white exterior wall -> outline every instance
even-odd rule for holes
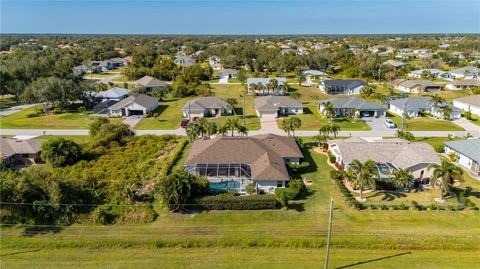
[[[284,108],[286,107],[281,107],[280,109],[280,113],[283,114],[303,114],[303,108],[296,108],[288,107]]]
[[[480,116],[480,107],[467,104],[460,101],[454,100],[453,103],[454,106],[463,110],[464,111],[468,111],[470,108],[471,113],[476,115]]]
[[[464,155],[459,153],[452,149],[447,146],[445,146],[445,153],[448,154],[452,152],[455,152],[458,156],[459,157],[457,161],[457,163],[458,163],[464,167],[470,170],[472,169],[472,166],[473,162],[471,159]]]
[[[389,111],[390,111],[395,114],[401,116],[403,116],[403,108],[399,108],[391,104],[390,105]],[[408,117],[413,118],[418,117],[419,110],[410,110],[406,113]]]
[[[256,180],[257,185],[257,189],[260,191],[263,190],[263,192],[268,194],[272,194],[274,193],[276,188],[277,188],[277,181],[258,180],[257,182]],[[282,187],[284,187],[286,186],[286,182],[285,181],[281,181],[282,183]]]

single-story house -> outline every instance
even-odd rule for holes
[[[324,104],[328,102],[332,103],[334,107],[334,116],[337,117],[348,115],[354,115],[365,117],[376,117],[385,116],[386,106],[382,104],[372,102],[368,102],[358,98],[352,97],[346,98],[335,98],[319,101],[318,106],[319,110],[324,114]]]
[[[8,167],[16,167],[20,168],[41,162],[40,155],[41,151],[41,147],[45,140],[34,139],[30,139],[24,140],[8,138],[0,138],[0,153],[2,165]]]
[[[194,142],[189,151],[184,163],[186,170],[192,174],[207,177],[209,184],[209,189],[213,192],[220,192],[231,191],[246,195],[246,186],[253,183],[255,185],[257,193],[274,193],[275,189],[285,187],[290,179],[286,164],[290,163],[294,163],[298,164],[303,157],[303,155],[296,142],[292,138],[270,134],[245,137],[238,137],[218,136],[212,139],[201,139]]]
[[[480,73],[480,69],[476,67],[472,66],[465,66],[467,67],[463,67],[451,70],[448,72],[456,79],[475,79],[480,78],[479,73]]]
[[[91,61],[90,64],[91,67],[98,72],[106,72],[109,70],[113,69],[113,65],[111,61],[107,60],[103,60],[101,61]]]
[[[222,68],[222,66],[220,62],[220,57],[214,55],[208,58],[208,62],[209,66],[213,68],[215,70],[221,70]]]
[[[128,60],[124,58],[112,58],[108,60],[112,63],[113,68],[117,68],[123,66],[127,66],[128,64]]]
[[[194,58],[184,55],[179,55],[174,59],[174,63],[183,67],[188,67],[193,65],[197,62],[196,61]]]
[[[224,115],[229,115],[233,113],[233,109],[227,107],[227,103],[223,99],[216,97],[200,97],[195,99],[188,102],[182,109],[183,117],[187,118],[193,118],[193,119],[201,117],[208,117]]]
[[[254,104],[256,111],[257,116],[260,117],[266,114],[274,114],[275,116],[295,114],[303,114],[303,108],[304,108],[303,104],[289,97],[283,96],[266,96],[264,97],[259,97],[254,100]]]
[[[109,114],[112,116],[124,116],[141,115],[145,115],[150,112],[153,112],[159,105],[158,98],[146,95],[140,94],[132,95],[116,103],[109,108]]]
[[[91,96],[102,101],[109,100],[119,101],[127,97],[129,92],[129,90],[124,88],[115,87],[105,91],[95,92],[90,92]]]
[[[389,101],[389,111],[400,116],[407,115],[407,117],[414,118],[419,116],[423,113],[429,113],[433,116],[437,118],[443,118],[443,110],[446,106],[453,110],[451,111],[449,119],[457,119],[461,117],[461,110],[452,106],[448,104],[440,104],[436,106],[432,106],[429,102],[430,98],[426,97],[420,98],[406,98],[394,99]]]
[[[320,77],[322,77],[326,75],[327,74],[319,70],[304,70],[306,71],[302,71],[301,74],[305,76]]]
[[[361,89],[365,86],[365,82],[361,80],[323,80],[319,85],[320,90],[325,93],[330,94],[360,94]]]
[[[407,169],[413,174],[414,178],[422,182],[428,182],[428,179],[432,176],[433,170],[428,170],[428,166],[432,164],[441,164],[440,158],[433,148],[428,143],[414,143],[399,139],[389,139],[369,140],[356,137],[348,139],[342,139],[330,140],[327,142],[329,150],[336,158],[336,162],[345,170],[348,170],[353,160],[357,160],[364,162],[371,160],[377,163],[377,168],[379,171],[380,178],[389,178],[394,171],[400,169]]]
[[[471,96],[467,96],[460,98],[454,99],[453,102],[454,107],[458,108],[464,111],[469,111],[473,114],[480,116],[480,95],[475,95]]]
[[[432,77],[432,78],[448,80],[451,80],[455,77],[449,72],[443,71],[436,69],[421,69],[419,70],[415,70],[411,71],[408,75],[409,77],[418,78],[427,78]]]
[[[134,82],[135,86],[138,87],[143,87],[147,89],[147,90],[151,90],[155,88],[164,88],[168,87],[168,84],[165,82],[150,76],[147,75],[135,81]]]
[[[118,102],[119,101],[113,100],[103,100],[103,101],[93,106],[93,113],[96,115],[107,116],[111,113],[110,112],[109,108]]]
[[[442,85],[428,80],[413,80],[399,79],[395,79],[390,83],[392,87],[393,87],[398,90],[409,93],[420,93],[432,91],[440,91],[442,87]]]
[[[387,65],[393,67],[395,69],[399,69],[409,65],[409,63],[407,62],[400,61],[391,59],[384,62],[383,65]]]
[[[445,88],[451,90],[460,90],[469,89],[473,87],[480,87],[480,80],[474,79],[470,79],[466,80],[455,80],[451,82],[446,83]]]
[[[222,70],[219,74],[220,79],[236,79],[238,76],[238,70],[234,69],[224,69],[226,70]]]
[[[91,67],[87,65],[80,65],[72,68],[72,72],[74,76],[80,76],[86,73],[92,73],[93,71]]]
[[[455,141],[449,141],[443,142],[445,149],[446,154],[453,152],[457,154],[458,158],[456,162],[458,163],[472,172],[476,175],[480,175],[480,139],[471,139]]]
[[[278,77],[276,78],[248,78],[247,80],[247,84],[248,92],[251,96],[251,94],[264,95],[284,95],[285,93],[285,85],[287,82],[285,77]],[[277,80],[278,88],[274,89],[269,88],[269,84],[271,80]]]

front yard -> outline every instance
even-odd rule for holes
[[[466,130],[451,121],[446,120],[442,120],[429,117],[420,117],[416,118],[406,119],[406,130],[411,131],[463,131]],[[391,118],[394,123],[400,128],[402,125],[402,118],[399,116],[392,113],[387,113],[387,117]]]
[[[88,129],[89,124],[93,122],[94,118],[90,117],[91,113],[90,111],[86,112],[68,112],[57,114],[53,114],[53,112],[47,115],[43,114],[37,117],[28,117],[27,115],[34,113],[41,106],[36,106],[31,108],[0,118],[0,127],[3,129]],[[110,119],[114,122],[119,122],[123,119]]]

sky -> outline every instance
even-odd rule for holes
[[[178,0],[140,1],[99,0],[95,1],[72,0],[66,1],[60,0],[52,1],[0,0],[0,33],[61,33],[84,34],[369,34],[446,33],[480,33],[480,0],[312,0],[308,1],[296,0],[271,0],[241,1],[237,0],[197,1]]]

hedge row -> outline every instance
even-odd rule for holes
[[[274,195],[260,195],[242,196],[220,195],[216,195],[214,196],[205,196],[194,200],[195,205],[189,206],[195,209],[206,210],[248,210],[271,209],[277,209],[279,205]]]
[[[331,178],[335,181],[340,191],[343,195],[348,206],[355,209],[366,209],[365,205],[357,201],[351,193],[345,186],[343,182],[343,177],[342,172],[337,171],[335,170],[331,170],[330,174]]]

